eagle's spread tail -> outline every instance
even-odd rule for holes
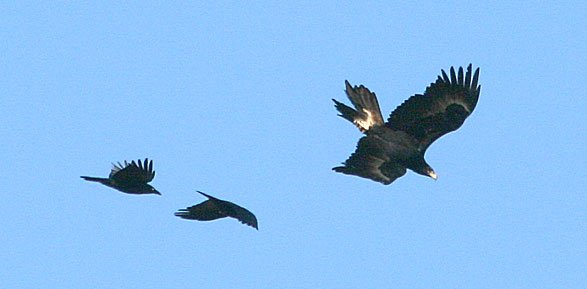
[[[336,109],[340,112],[340,116],[350,121],[358,127],[358,129],[365,133],[373,126],[383,124],[383,120],[375,93],[370,92],[364,85],[352,87],[348,81],[345,81],[346,87],[346,91],[347,96],[354,106],[355,109],[333,99]]]

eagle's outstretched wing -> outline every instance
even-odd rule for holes
[[[447,133],[458,129],[475,108],[477,103],[481,87],[478,86],[479,68],[476,69],[473,75],[471,63],[467,68],[465,75],[461,66],[456,74],[453,66],[450,70],[450,78],[442,69],[442,76],[438,77],[437,81],[433,83],[428,87],[423,95],[415,95],[411,97],[395,109],[389,117],[386,126],[393,129],[403,131],[413,136],[419,140],[419,150],[423,151],[427,149],[432,142]]]

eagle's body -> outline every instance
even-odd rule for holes
[[[468,65],[466,75],[460,67],[457,75],[451,66],[451,78],[443,71],[435,83],[431,84],[423,95],[414,95],[393,111],[387,122],[383,121],[376,96],[363,86],[352,86],[346,81],[346,93],[355,108],[347,106],[333,99],[336,109],[340,112],[340,116],[354,123],[366,136],[360,139],[356,151],[340,166],[332,169],[338,172],[368,178],[387,185],[406,173],[406,168],[420,174],[436,179],[437,175],[425,161],[424,156],[427,149],[434,141],[443,135],[459,128],[474,109],[477,103],[481,87],[477,85],[479,73],[479,69],[472,73],[472,65]]]

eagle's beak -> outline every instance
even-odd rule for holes
[[[429,177],[430,177],[435,180],[439,179],[438,178],[437,174],[433,171],[431,171],[430,173],[429,171],[429,175],[428,173]]]

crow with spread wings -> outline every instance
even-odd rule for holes
[[[130,194],[154,194],[161,195],[155,188],[148,184],[153,180],[155,173],[153,170],[153,161],[151,160],[146,159],[142,163],[140,159],[138,162],[133,161],[130,163],[124,161],[124,165],[119,162],[117,166],[115,163],[108,178],[104,178],[81,176],[84,180],[98,182],[102,184],[113,188],[119,191]]]
[[[442,136],[461,127],[465,120],[473,111],[477,103],[481,87],[478,86],[479,68],[472,72],[472,66],[470,63],[465,74],[461,66],[456,74],[452,66],[450,72],[450,78],[442,69],[442,75],[428,87],[423,95],[417,94],[411,97],[393,111],[386,122],[383,121],[376,95],[362,85],[352,87],[346,80],[346,93],[355,109],[333,99],[340,116],[355,124],[366,135],[359,140],[356,151],[340,166],[332,169],[337,172],[367,178],[388,185],[398,178],[404,175],[407,168],[422,175],[437,179],[437,175],[424,159],[427,148],[436,140]]]
[[[226,217],[232,217],[247,225],[251,226],[258,230],[258,224],[255,215],[248,210],[233,203],[227,201],[221,200],[199,191],[196,191],[209,199],[197,205],[195,205],[178,211],[174,215],[186,219],[204,221],[208,221]]]

